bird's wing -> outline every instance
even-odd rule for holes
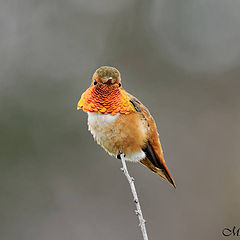
[[[140,113],[144,119],[146,119],[148,126],[148,141],[147,141],[145,146],[142,147],[142,149],[145,153],[146,154],[146,158],[142,160],[141,159],[141,163],[148,167],[151,170],[156,173],[163,178],[167,180],[175,187],[176,187],[175,183],[168,169],[164,159],[163,152],[159,138],[156,125],[154,120],[153,118],[146,107],[136,98],[130,95],[130,101],[136,110],[136,111]]]

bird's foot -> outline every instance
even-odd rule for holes
[[[121,156],[123,153],[119,151],[119,153],[117,155],[117,159],[121,160]],[[124,156],[125,158],[125,153]]]

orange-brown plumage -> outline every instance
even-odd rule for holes
[[[135,98],[133,98],[133,102],[134,101],[136,105],[138,105],[139,110],[146,120],[149,126],[148,137],[148,141],[146,146],[144,147],[150,148],[147,152],[152,151],[151,155],[155,155],[155,160],[152,161],[147,157],[140,161],[142,163],[163,178],[167,180],[176,188],[176,185],[167,167],[166,163],[164,159],[163,152],[160,141],[155,122],[153,118],[147,109],[140,101]]]
[[[146,107],[137,99],[122,89],[120,74],[117,69],[110,67],[101,67],[94,73],[91,86],[83,93],[77,108],[82,109],[89,114],[88,122],[89,128],[97,142],[110,154],[116,156],[120,153],[124,153],[129,161],[139,161],[151,170],[170,182],[174,187],[176,186],[166,165],[155,122]]]
[[[94,86],[94,85],[90,86],[83,94],[81,100],[82,100],[78,105],[78,109],[82,108],[84,112],[97,112],[101,114],[109,114],[114,115],[119,112],[119,113],[124,114],[128,114],[135,110],[133,108],[129,102],[129,98],[125,91],[116,86],[109,87],[109,86],[101,84],[101,85]]]

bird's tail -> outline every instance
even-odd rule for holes
[[[157,147],[153,148],[152,144],[149,142],[147,142],[144,148],[141,149],[146,153],[146,158],[142,160],[141,159],[141,163],[148,167],[151,170],[156,173],[163,178],[167,180],[176,188],[176,185],[168,169],[164,159],[162,149],[159,141],[158,140],[157,145],[155,144]]]
[[[154,166],[148,158],[146,158],[140,161],[140,162],[150,169],[150,170],[154,172],[161,177],[166,180],[171,184],[172,184],[175,189],[176,187],[176,185],[166,165],[167,164],[161,165],[162,168],[161,169]]]
[[[144,158],[144,159],[140,161],[143,164],[152,171],[156,173],[159,176],[166,180],[173,185],[174,188],[176,188],[176,185],[169,171],[165,162],[163,163],[165,164],[161,164],[161,169],[154,166],[148,158]]]

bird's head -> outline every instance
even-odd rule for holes
[[[123,90],[121,85],[121,81],[120,72],[116,68],[108,66],[102,66],[95,71],[92,78],[92,82],[89,88],[82,94],[81,98],[78,103],[77,109],[82,109],[86,112],[96,112],[102,114],[109,114],[114,115],[119,112],[124,114],[128,114],[136,110],[135,109],[130,102],[130,95]]]
[[[99,85],[104,84],[108,87],[120,87],[121,85],[121,80],[120,73],[116,68],[108,66],[103,66],[99,68],[98,68],[93,75],[92,80],[92,85]]]

